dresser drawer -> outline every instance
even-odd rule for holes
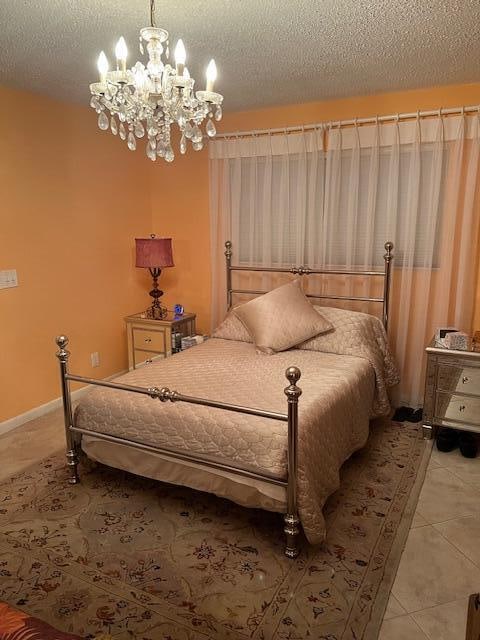
[[[159,355],[155,353],[147,351],[134,350],[134,367],[137,368],[143,365],[149,364],[155,360],[165,357],[163,354]]]
[[[466,367],[456,366],[444,364],[440,364],[438,370],[438,389],[444,391],[453,393],[455,392],[466,393],[480,396],[480,368]]]
[[[440,420],[452,420],[458,422],[462,422],[476,425],[480,425],[480,398],[444,393],[438,390],[436,400],[435,417]]]
[[[153,330],[137,327],[133,327],[132,331],[133,337],[133,343],[134,349],[140,349],[164,353],[166,352],[166,343],[165,332],[162,330]]]

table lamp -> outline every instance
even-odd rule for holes
[[[151,234],[150,238],[136,238],[136,267],[148,268],[153,279],[153,288],[149,293],[153,300],[151,307],[147,311],[147,317],[155,319],[163,319],[167,314],[167,309],[161,306],[159,299],[163,294],[163,291],[158,288],[158,279],[161,273],[162,268],[170,267],[174,266],[172,250],[172,238],[157,238],[155,234]]]

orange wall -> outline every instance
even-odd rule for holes
[[[174,239],[175,259],[180,268],[162,276],[162,283],[167,291],[166,300],[171,301],[181,301],[188,310],[196,311],[199,317],[199,326],[202,331],[210,331],[210,245],[208,179],[208,154],[206,150],[195,152],[189,149],[186,156],[175,160],[173,164],[159,167],[157,163],[151,166],[153,227],[157,233],[170,233]],[[217,128],[221,132],[281,127],[340,119],[344,119],[465,105],[476,105],[480,103],[480,83],[475,83],[365,96],[227,114]],[[477,309],[475,326],[480,329],[480,286],[477,295]],[[188,265],[187,271],[183,271],[183,265]]]
[[[143,271],[134,268],[133,237],[150,232],[151,217],[148,190],[148,168],[141,153],[131,153],[111,135],[97,130],[95,113],[90,109],[61,103],[29,93],[0,88],[0,269],[18,269],[19,288],[0,289],[0,422],[58,397],[60,393],[54,337],[64,331],[70,338],[73,371],[94,377],[104,377],[127,368],[123,317],[147,306],[148,284]],[[92,370],[89,356],[92,351],[99,351],[101,366]]]
[[[153,163],[149,162],[151,169],[152,230],[159,236],[172,237],[175,268],[165,269],[161,276],[159,283],[165,294],[163,299],[167,307],[171,308],[176,303],[183,304],[184,308],[197,314],[197,331],[207,333],[210,329],[207,321],[210,316],[210,249],[208,216],[209,212],[209,192],[208,155],[207,151],[195,152],[191,148],[184,157],[177,153],[175,161],[169,165],[162,160]]]

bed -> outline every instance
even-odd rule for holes
[[[78,482],[78,456],[80,447],[87,456],[102,463],[147,477],[210,492],[246,506],[284,513],[287,557],[297,556],[300,524],[310,544],[321,543],[326,535],[322,508],[329,495],[339,487],[339,469],[347,458],[366,443],[371,418],[389,412],[387,388],[399,380],[387,343],[388,305],[393,244],[386,243],[385,271],[343,271],[311,270],[305,267],[277,270],[248,267],[253,271],[284,271],[303,277],[315,273],[383,277],[382,297],[332,296],[344,300],[366,300],[383,305],[382,321],[370,315],[331,307],[315,307],[335,329],[305,341],[296,347],[267,356],[258,354],[248,331],[232,311],[209,340],[179,354],[132,371],[108,383],[68,373],[68,340],[64,335],[57,338],[61,374],[70,483]],[[233,266],[231,242],[226,244],[227,293],[229,308],[236,293],[260,295],[265,292],[232,288],[232,272],[247,269]],[[97,386],[83,397],[73,414],[69,385],[74,380]],[[311,294],[311,298],[333,297]]]

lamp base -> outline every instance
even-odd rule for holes
[[[146,318],[151,319],[159,320],[164,319],[168,315],[168,311],[166,307],[158,306],[151,306],[145,311]]]
[[[151,307],[147,311],[147,318],[151,319],[155,319],[159,320],[165,318],[168,312],[166,308],[160,305],[160,299],[164,292],[158,288],[158,279],[161,273],[161,269],[157,267],[153,268],[149,268],[150,273],[153,279],[153,289],[149,293],[153,300]]]

